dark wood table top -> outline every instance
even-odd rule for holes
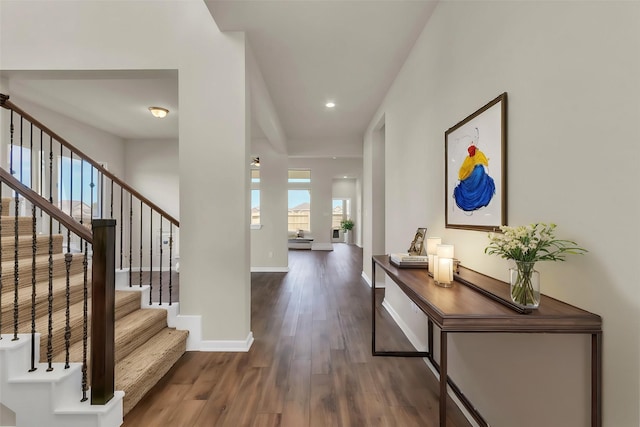
[[[602,331],[602,318],[597,315],[547,296],[542,295],[539,308],[526,314],[520,313],[509,306],[509,284],[462,267],[451,288],[444,288],[437,285],[425,269],[417,269],[397,268],[390,263],[388,255],[378,255],[373,257],[373,263],[383,269],[387,274],[407,295],[441,330],[449,332],[535,332],[558,333],[596,333]],[[488,296],[479,291],[460,282],[459,280],[468,282],[496,296]],[[502,298],[506,303],[501,303]]]

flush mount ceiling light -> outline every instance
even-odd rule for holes
[[[163,118],[167,116],[169,112],[169,110],[161,107],[157,107],[153,106],[155,107],[149,107],[149,110],[154,117],[159,118]]]
[[[251,159],[253,160],[252,161],[250,165],[253,166],[259,167],[260,166],[260,162],[259,157],[255,157]]]
[[[335,103],[330,101],[331,102],[328,102],[324,105],[328,108],[333,108],[337,105]]]

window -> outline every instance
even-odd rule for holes
[[[311,231],[310,221],[311,199],[311,194],[310,185],[311,181],[310,170],[289,170],[288,173],[288,229],[291,232],[297,232],[298,230]]]
[[[15,145],[9,145],[9,165],[11,170],[10,173],[22,183],[28,187],[32,188],[32,172],[31,167],[32,161],[30,148],[22,147]]]
[[[341,222],[346,219],[350,217],[350,199],[333,199],[332,220],[332,228],[341,228]]]
[[[100,208],[101,194],[98,178],[98,170],[89,163],[78,159],[71,159],[68,157],[58,157],[58,161],[59,205],[60,209],[82,223],[86,221],[90,221],[92,217],[100,217]]]
[[[260,171],[256,169],[252,169],[251,172],[251,220],[250,224],[257,224],[257,225],[261,224],[260,219]]]

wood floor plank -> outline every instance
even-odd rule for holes
[[[288,386],[282,414],[282,426],[291,427],[309,427],[309,416],[311,368],[311,361],[300,359],[291,361]]]
[[[310,427],[338,426],[338,411],[337,398],[334,388],[333,380],[330,374],[313,374],[311,378],[310,403]]]
[[[336,244],[333,251],[290,251],[290,271],[286,273],[252,273],[252,330],[256,340],[248,353],[222,353],[188,352],[137,406],[125,417],[124,427],[186,426],[193,427],[335,427],[429,427],[438,425],[438,403],[439,383],[421,358],[375,357],[371,355],[371,315],[370,288],[361,277],[362,249],[344,244]],[[381,304],[383,297],[381,292],[376,310],[379,348],[413,350],[412,346]],[[470,425],[449,399],[447,427],[466,427]]]

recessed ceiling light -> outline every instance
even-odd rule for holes
[[[158,118],[162,118],[166,117],[169,112],[169,110],[161,107],[149,107],[149,110],[154,117]]]
[[[342,178],[346,179],[349,177],[345,176]]]
[[[334,108],[336,104],[333,102],[328,102],[324,105],[328,108]]]
[[[334,157],[331,158],[334,159],[334,160],[338,158],[334,156]]]

